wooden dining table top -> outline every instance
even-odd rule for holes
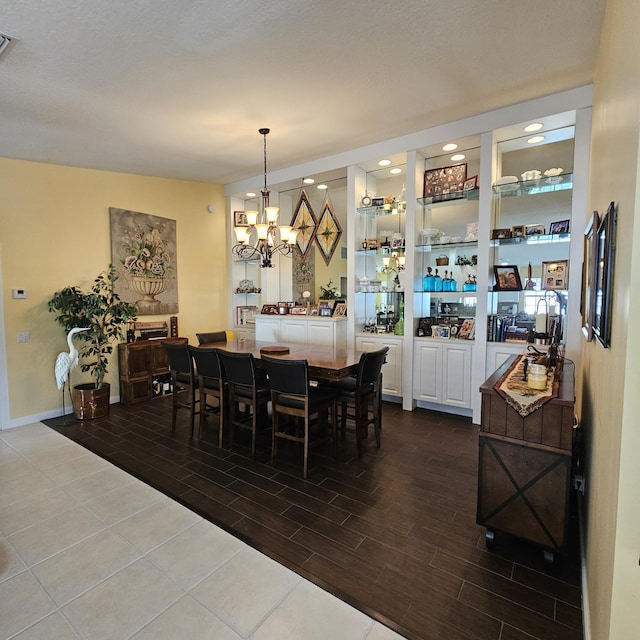
[[[328,380],[338,380],[356,374],[362,352],[354,349],[335,348],[327,346],[280,342],[277,343],[242,339],[234,339],[223,342],[208,343],[200,346],[239,353],[252,353],[254,357],[259,360],[262,356],[261,349],[273,347],[288,347],[289,353],[285,354],[265,354],[289,360],[307,360],[310,376]]]

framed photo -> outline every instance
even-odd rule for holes
[[[432,336],[438,338],[449,339],[451,335],[450,329],[451,329],[449,325],[434,325],[432,328]]]
[[[466,179],[467,163],[434,169],[426,170],[424,175],[423,194],[424,198],[431,198],[437,201],[464,197],[462,193]]]
[[[538,224],[534,224],[530,225],[525,225],[525,232],[526,236],[545,235],[545,229],[544,225]]]
[[[295,306],[290,308],[290,314],[293,315],[307,315],[307,307],[305,306]]]
[[[569,233],[570,224],[570,220],[561,220],[563,221],[553,222],[550,225],[549,233],[552,235],[555,234],[564,234]]]
[[[475,336],[475,320],[471,319],[466,319],[468,320],[464,320],[458,332],[458,339],[467,339],[472,340]]]
[[[392,238],[391,241],[391,247],[392,249],[396,248],[397,249],[404,248],[405,244],[405,239],[403,238]]]
[[[279,309],[277,305],[269,304],[264,304],[261,310],[261,314],[272,315],[279,315]]]
[[[596,337],[603,347],[607,348],[610,343],[611,321],[611,309],[613,285],[613,272],[615,249],[615,238],[616,218],[615,205],[612,201],[599,224],[596,239],[596,261],[594,287],[593,318],[593,332]]]
[[[319,309],[317,305],[311,305],[309,309],[309,315],[314,316],[318,316],[319,314]]]
[[[581,309],[582,321],[582,330],[587,341],[591,341],[593,337],[594,286],[596,274],[596,244],[599,221],[599,215],[597,211],[594,211],[584,231],[584,255],[582,279]]]
[[[383,197],[379,197],[375,196],[371,198],[371,206],[378,207],[384,206],[385,202],[385,198]]]
[[[378,238],[368,238],[366,242],[367,242],[367,249],[378,249],[380,245],[380,242]]]
[[[478,177],[477,175],[466,179],[463,184],[463,191],[468,191],[473,190],[477,188],[477,183]]]
[[[347,304],[345,303],[337,303],[334,310],[333,316],[336,317],[343,317],[347,315]]]
[[[333,312],[332,308],[326,307],[319,307],[319,315],[323,317],[331,317]]]
[[[525,235],[525,226],[523,225],[512,226],[511,231],[512,237],[515,238],[524,237]]]
[[[511,229],[507,228],[503,228],[501,229],[493,229],[491,237],[493,239],[504,239],[512,237],[512,233]]]
[[[331,310],[332,314],[336,303],[336,299],[321,299],[319,300],[318,301],[318,308],[321,309],[327,309]]]
[[[241,227],[249,227],[247,216],[245,211],[233,211],[233,218],[234,226]]]
[[[493,269],[495,278],[494,291],[518,291],[522,290],[522,285],[517,265],[494,265]]]
[[[543,290],[563,290],[568,288],[568,282],[569,260],[557,260],[555,261],[546,261],[542,262],[541,284]]]

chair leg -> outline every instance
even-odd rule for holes
[[[225,425],[225,419],[226,415],[225,406],[227,404],[227,400],[224,398],[225,392],[221,382],[220,396],[218,397],[219,407],[219,448],[223,448],[223,437]]]
[[[367,439],[368,425],[368,399],[360,397],[356,395],[355,402],[355,431],[358,457],[360,460],[363,456],[364,441]]]
[[[304,420],[304,440],[303,444],[304,450],[303,478],[306,479],[308,474],[308,459],[309,437],[309,426],[310,418],[307,405]]]
[[[172,373],[172,390],[173,388],[172,397],[172,431],[175,431],[178,406],[177,405],[177,382],[175,377]]]
[[[276,433],[279,428],[279,416],[277,411],[272,411],[272,444],[271,463],[273,467],[276,463],[278,438],[276,437]]]

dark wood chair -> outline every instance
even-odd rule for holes
[[[303,477],[308,478],[308,454],[310,442],[310,429],[312,415],[318,415],[319,420],[328,410],[331,412],[330,433],[333,439],[335,452],[337,453],[336,422],[336,404],[337,392],[329,385],[310,387],[308,376],[308,364],[306,360],[291,360],[262,356],[262,361],[268,374],[272,406],[272,465],[276,464],[278,441],[282,439],[303,444]],[[287,416],[286,421],[281,421],[281,415]]]
[[[208,344],[218,342],[227,342],[227,336],[226,331],[222,330],[223,331],[196,333],[196,337],[198,341],[198,345]]]
[[[224,419],[224,405],[225,385],[223,379],[218,349],[190,346],[189,350],[193,358],[198,382],[200,419],[199,424],[199,434],[202,435],[206,416],[218,416],[219,446],[223,447]]]
[[[230,431],[230,448],[233,448],[236,428],[252,431],[251,456],[255,460],[257,433],[260,426],[268,427],[267,407],[270,397],[269,387],[265,371],[256,367],[255,360],[251,353],[238,353],[220,350],[219,356],[222,367],[223,380],[227,387],[228,410],[227,414]],[[240,404],[244,407],[244,411],[240,411]]]
[[[163,341],[162,345],[166,352],[170,370],[172,389],[172,430],[175,430],[177,414],[178,409],[183,408],[189,410],[190,430],[191,438],[194,434],[194,427],[197,403],[196,392],[197,387],[193,359],[187,343],[176,344]]]
[[[338,403],[340,407],[340,426],[342,434],[345,434],[348,419],[355,423],[355,432],[358,457],[362,459],[364,444],[368,439],[369,426],[373,424],[377,448],[381,447],[382,409],[382,367],[386,360],[386,355],[389,349],[386,346],[382,349],[361,354],[356,376],[332,383],[331,384],[338,394]]]

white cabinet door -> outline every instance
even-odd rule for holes
[[[310,320],[307,323],[307,338],[306,342],[310,344],[333,347],[336,346],[336,323],[319,320],[318,321]]]
[[[415,343],[414,350],[414,389],[413,393],[415,399],[429,402],[442,403],[442,386],[441,382],[442,360],[442,350],[441,345],[433,342],[420,341]]]
[[[471,401],[471,345],[456,343],[447,343],[442,345],[442,402],[448,405],[466,408],[470,407]]]
[[[276,342],[280,339],[279,334],[280,321],[279,318],[271,318],[263,316],[258,316],[256,319],[255,329],[256,329],[255,339],[258,341],[271,342]]]
[[[372,351],[381,349],[385,346],[389,347],[385,364],[382,369],[383,381],[383,395],[402,397],[402,343],[400,339],[396,340],[392,340],[381,337],[356,337],[356,349],[360,351]]]
[[[304,320],[298,320],[291,318],[283,318],[281,322],[279,339],[289,343],[294,343],[307,344],[307,328],[308,322]]]

